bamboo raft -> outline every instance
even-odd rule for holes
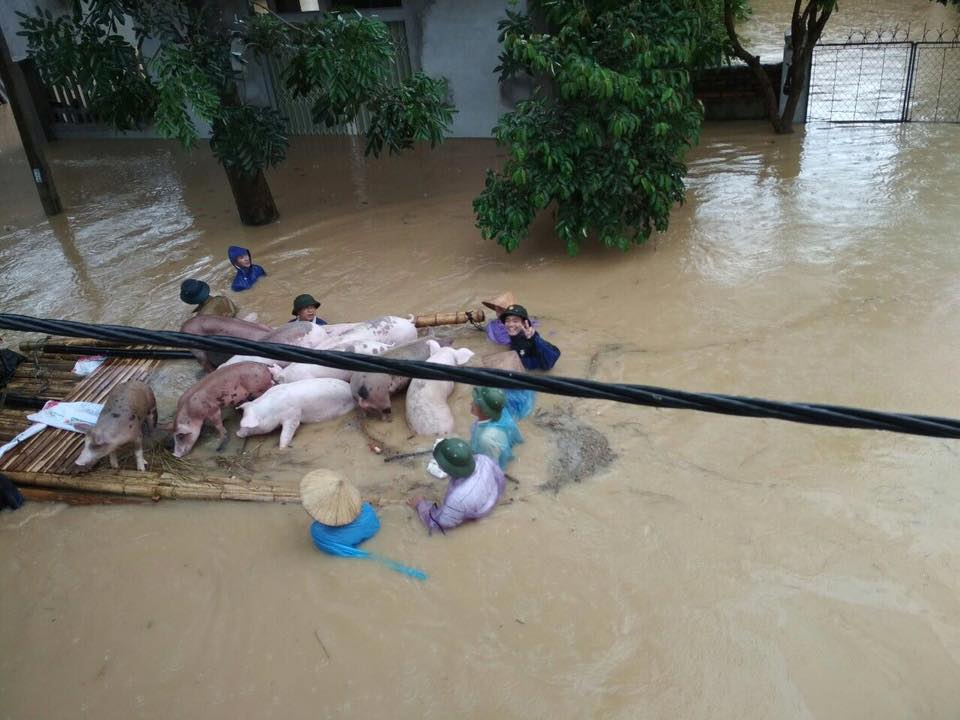
[[[198,470],[199,477],[185,477],[184,473],[162,471],[112,470],[104,460],[94,470],[81,472],[74,462],[84,443],[83,434],[48,427],[0,457],[0,471],[20,486],[21,492],[28,500],[63,502],[81,505],[156,501],[161,499],[230,500],[272,502],[299,502],[299,489],[207,474]],[[99,340],[49,337],[41,341],[20,343],[20,351],[29,355],[0,391],[0,446],[33,425],[26,417],[32,410],[8,405],[24,405],[38,409],[48,400],[102,403],[111,389],[128,380],[147,381],[162,359],[190,357],[189,353],[172,348],[151,345],[139,346]],[[484,310],[417,315],[413,322],[419,327],[483,322]],[[72,373],[77,355],[131,351],[150,357],[108,357],[99,368],[85,378]]]
[[[0,471],[19,485],[27,500],[65,502],[73,504],[104,504],[166,499],[234,500],[272,502],[298,502],[298,489],[205,474],[195,478],[162,471],[113,470],[108,467],[81,473],[74,463],[85,441],[81,434],[48,427],[11,450],[0,461]],[[44,343],[24,343],[20,349],[32,353],[32,358],[19,366],[3,391],[8,396],[31,396],[40,400],[102,402],[113,387],[128,380],[147,381],[161,361],[153,358],[109,358],[95,371],[84,378],[71,373],[74,361],[44,352]],[[6,442],[33,424],[26,417],[30,410],[4,407],[0,410],[0,444]],[[88,340],[62,340],[57,345],[111,348],[129,347],[113,343]]]

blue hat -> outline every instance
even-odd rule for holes
[[[208,284],[202,281],[194,279],[187,279],[182,284],[180,290],[180,299],[185,303],[192,305],[200,305],[209,298],[210,293],[210,289]]]

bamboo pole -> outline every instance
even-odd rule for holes
[[[481,309],[477,309],[472,311],[462,311],[451,313],[439,313],[423,315],[419,315],[414,318],[414,323],[417,328],[443,325],[462,324],[474,321],[479,323],[484,321],[485,317],[485,312]]]
[[[225,500],[267,502],[299,502],[299,490],[295,487],[288,487],[209,476],[205,478],[187,480],[170,473],[154,473],[120,470],[96,470],[79,475],[64,475],[52,473],[38,473],[18,471],[5,471],[6,476],[21,486],[113,494],[128,497],[207,500]]]
[[[34,487],[23,487],[18,488],[22,497],[29,502],[58,502],[76,506],[128,504],[141,504],[151,502],[147,498],[119,496],[88,492],[81,492]]]
[[[86,346],[98,348],[150,347],[155,348],[167,347],[166,346],[146,345],[141,345],[124,341],[104,340],[77,338],[70,337],[66,338],[58,336],[47,336],[43,340],[37,341],[25,341],[20,343],[19,348],[21,352],[45,352],[46,346],[50,344],[53,337],[57,338],[55,345],[68,346]]]

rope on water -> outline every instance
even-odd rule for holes
[[[711,393],[695,393],[643,385],[599,382],[583,379],[460,366],[452,366],[327,350],[313,350],[292,346],[220,336],[200,336],[177,332],[148,330],[126,326],[98,325],[61,320],[51,320],[11,314],[0,314],[0,328],[75,337],[123,341],[129,344],[144,344],[205,350],[237,355],[252,355],[293,362],[310,363],[359,372],[376,372],[430,380],[443,380],[508,389],[525,389],[563,396],[607,400],[652,407],[683,409],[738,416],[766,418],[824,426],[880,430],[933,437],[960,438],[960,420],[912,414],[892,413],[815,403],[792,403]]]
[[[359,516],[348,525],[336,527],[325,525],[315,521],[311,525],[310,530],[314,545],[320,550],[333,556],[371,559],[381,563],[400,573],[419,580],[426,580],[428,576],[424,572],[357,547],[359,545],[376,535],[380,528],[379,518],[369,503],[363,503]]]

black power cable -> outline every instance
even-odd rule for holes
[[[564,396],[608,400],[645,406],[694,410],[729,415],[764,418],[835,427],[880,430],[933,437],[960,438],[960,420],[911,414],[891,413],[815,403],[791,403],[711,393],[695,393],[642,385],[598,382],[589,380],[479,368],[459,367],[326,350],[317,350],[222,336],[201,336],[177,332],[149,330],[124,326],[89,324],[63,320],[51,320],[11,314],[0,314],[0,328],[56,335],[205,350],[235,355],[255,355],[284,361],[316,364],[357,372],[377,372],[430,380],[443,380],[508,389],[526,389]]]

